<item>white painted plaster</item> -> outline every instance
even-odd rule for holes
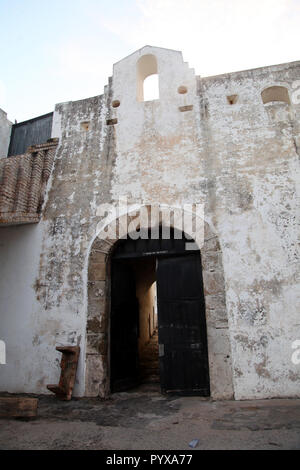
[[[218,329],[218,337],[210,325],[208,332],[211,357],[230,356],[233,370],[234,395],[236,399],[299,396],[300,368],[292,360],[292,343],[300,338],[299,303],[299,252],[297,246],[299,219],[299,103],[263,105],[260,91],[269,86],[280,84],[289,88],[290,97],[300,71],[300,62],[200,79],[183,61],[181,52],[147,46],[114,65],[112,85],[106,88],[97,110],[93,99],[60,104],[55,108],[52,136],[60,139],[55,165],[48,188],[42,221],[38,225],[0,228],[0,256],[2,271],[0,281],[1,309],[0,337],[7,345],[7,365],[0,365],[0,390],[14,392],[47,393],[46,383],[58,383],[60,354],[54,350],[56,346],[80,342],[81,352],[75,395],[83,396],[85,388],[85,338],[87,315],[87,285],[88,257],[95,235],[116,217],[112,212],[104,220],[99,208],[104,203],[117,203],[121,196],[128,197],[130,211],[150,203],[180,207],[185,203],[205,203],[205,219],[214,227],[221,245],[225,284],[228,328]],[[149,102],[137,102],[136,63],[143,54],[153,54],[157,57],[160,99]],[[218,380],[222,367],[219,362],[213,371],[214,380]],[[226,96],[238,94],[237,104],[230,105]],[[109,100],[120,100],[120,107],[108,108]],[[108,118],[115,118],[119,121],[112,127],[105,125]],[[79,124],[90,121],[89,131],[84,132]],[[178,94],[178,86],[187,86],[187,94]],[[193,105],[192,111],[180,112],[179,107]],[[225,331],[229,332],[230,344],[225,342]],[[42,286],[35,292],[37,279]]]
[[[0,109],[0,158],[8,157],[7,156],[9,147],[12,124],[7,118],[7,113]]]

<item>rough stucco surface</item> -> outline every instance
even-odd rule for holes
[[[279,66],[199,80],[199,88],[203,90],[207,106],[207,118],[203,123],[203,144],[210,150],[206,160],[207,178],[210,188],[207,199],[208,210],[219,234],[222,249],[226,284],[226,292],[233,362],[234,391],[237,398],[299,395],[299,367],[291,362],[292,342],[300,336],[299,305],[299,254],[297,242],[299,231],[299,208],[297,204],[299,196],[299,154],[297,150],[297,139],[299,135],[299,106],[282,103],[262,104],[260,93],[263,89],[276,83],[287,87],[292,93],[292,85],[299,75],[299,63]],[[230,107],[226,102],[226,95],[238,94],[238,103]]]
[[[147,46],[114,65],[113,76],[103,95],[85,100],[57,105],[54,114],[52,137],[59,137],[59,143],[41,220],[38,226],[0,229],[0,251],[7,275],[0,282],[4,297],[0,338],[7,341],[7,366],[1,366],[0,390],[46,393],[46,383],[56,383],[59,375],[59,354],[54,350],[58,344],[80,344],[81,352],[75,395],[105,395],[107,388],[107,359],[109,287],[106,282],[110,245],[105,249],[95,239],[102,221],[97,208],[103,203],[117,202],[120,196],[127,196],[128,202],[140,206],[154,202],[175,205],[186,203],[203,203],[205,207],[206,235],[203,250],[203,275],[206,303],[210,369],[213,397],[218,398],[260,398],[299,395],[300,366],[292,363],[292,342],[300,337],[300,324],[297,303],[299,294],[297,236],[297,182],[299,178],[299,104],[262,103],[261,90],[275,84],[287,87],[291,97],[293,84],[300,76],[300,62],[207,78],[196,77],[179,52]],[[136,62],[144,54],[155,54],[158,65],[160,99],[149,102],[136,102]],[[235,104],[229,104],[227,96],[238,95]],[[180,86],[187,86],[187,94],[177,93]],[[120,100],[120,107],[112,108],[111,100]]]
[[[7,346],[7,365],[1,366],[0,389],[12,392],[20,391],[46,393],[46,383],[58,383],[60,355],[54,348],[58,345],[69,345],[80,344],[82,351],[74,394],[81,396],[84,392],[84,366],[86,318],[85,294],[86,284],[85,256],[96,229],[96,207],[108,193],[105,182],[109,185],[109,169],[111,154],[105,143],[104,135],[107,130],[102,128],[103,114],[105,110],[104,97],[97,97],[75,103],[64,103],[56,107],[56,132],[60,123],[61,134],[57,134],[60,140],[48,192],[43,210],[43,217],[38,226],[29,228],[20,227],[0,230],[1,258],[5,271],[5,277],[1,277],[2,291],[1,315],[5,318],[1,323],[1,338],[5,338]],[[91,131],[84,131],[81,126],[82,121],[91,121]],[[20,284],[23,289],[15,289]],[[18,246],[20,252],[17,258]]]
[[[0,111],[0,158],[6,157],[8,152],[9,143],[10,139],[12,124],[7,118],[7,113],[5,113],[1,108]]]

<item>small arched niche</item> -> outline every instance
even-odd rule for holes
[[[263,90],[261,93],[263,104],[266,104],[272,102],[281,102],[285,103],[290,104],[289,94],[287,88],[283,86],[272,86]]]
[[[148,54],[143,56],[138,60],[137,65],[137,101],[141,102],[150,100],[159,99],[159,93],[158,70],[157,61],[155,56],[151,54]]]

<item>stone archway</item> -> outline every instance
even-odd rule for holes
[[[120,233],[124,234],[131,220],[137,218],[137,210],[134,215],[126,214],[106,225],[94,240],[89,254],[87,291],[88,304],[86,338],[86,381],[85,396],[99,396],[104,398],[110,395],[109,347],[110,315],[110,260],[113,248],[119,237],[112,239],[106,239],[110,224],[117,228]],[[221,249],[217,236],[211,229],[208,223],[204,221],[204,238],[201,252],[207,331],[211,395],[213,399],[233,399],[233,391],[231,353],[225,295],[225,288]]]

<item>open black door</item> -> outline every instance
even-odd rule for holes
[[[157,286],[160,364],[161,384],[163,392],[174,392],[184,395],[190,395],[209,396],[210,392],[209,385],[209,377],[206,322],[205,317],[205,309],[200,252],[186,255],[160,258],[157,261]]]
[[[136,298],[136,291],[135,276],[132,267],[124,261],[112,260],[111,304],[111,321],[110,354],[111,388],[112,392],[122,391],[133,387],[138,384],[138,328],[139,313],[138,302]]]

